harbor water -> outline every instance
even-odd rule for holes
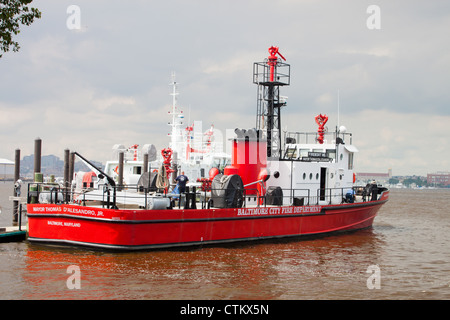
[[[372,228],[351,233],[312,239],[252,243],[178,250],[167,250],[136,252],[111,252],[72,247],[36,245],[26,241],[15,243],[0,243],[0,299],[28,300],[33,299],[116,299],[187,300],[210,299],[214,300],[233,299],[290,300],[329,299],[400,300],[424,299],[443,300],[450,299],[450,190],[440,189],[427,190],[391,189],[390,201],[381,208]],[[13,189],[13,182],[0,182],[0,226],[10,226],[12,221],[12,203],[8,199]]]

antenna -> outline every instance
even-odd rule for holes
[[[338,88],[337,95],[337,105],[338,109],[337,122],[337,127],[340,128],[340,91]]]

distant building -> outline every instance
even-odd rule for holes
[[[389,169],[387,173],[356,173],[356,180],[360,182],[368,182],[374,180],[378,183],[387,183],[392,177],[392,169]]]
[[[449,186],[450,184],[450,173],[448,172],[437,172],[435,173],[427,174],[427,182],[429,185],[440,186]]]
[[[14,179],[14,172],[15,164],[13,161],[5,159],[0,159],[0,180],[9,180]]]

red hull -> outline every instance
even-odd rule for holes
[[[378,201],[338,205],[285,207],[271,207],[228,209],[155,210],[118,210],[79,206],[75,205],[35,204],[27,205],[30,241],[52,242],[91,246],[105,248],[130,250],[205,244],[311,235],[325,234],[340,231],[350,231],[370,227],[380,207],[388,200],[389,192],[385,191]]]

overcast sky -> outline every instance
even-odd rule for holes
[[[291,131],[316,131],[315,116],[320,113],[329,115],[328,129],[333,130],[337,123],[337,92],[340,92],[340,124],[346,126],[359,150],[355,164],[358,172],[386,172],[391,167],[394,175],[421,174],[450,170],[450,4],[449,0],[417,1],[367,1],[259,0],[109,1],[43,1],[36,0],[31,4],[41,10],[42,18],[28,27],[22,27],[17,39],[22,47],[18,53],[8,52],[0,60],[0,158],[14,159],[14,149],[20,148],[23,156],[33,153],[34,139],[39,136],[43,142],[43,154],[54,154],[62,158],[66,148],[104,163],[111,155],[112,146],[117,143],[126,145],[153,143],[160,149],[168,145],[171,73],[176,72],[180,92],[179,103],[191,120],[203,120],[204,131],[213,123],[218,130],[255,127],[256,87],[252,82],[252,63],[262,61],[268,56],[267,48],[273,45],[278,46],[291,66],[291,86],[282,88],[281,94],[288,97],[288,105],[283,109],[282,126]],[[74,4],[80,8],[80,29],[70,29],[73,13],[66,10]],[[379,21],[374,11],[367,12],[369,5],[377,5],[380,10]],[[373,29],[374,23],[381,29]]]

